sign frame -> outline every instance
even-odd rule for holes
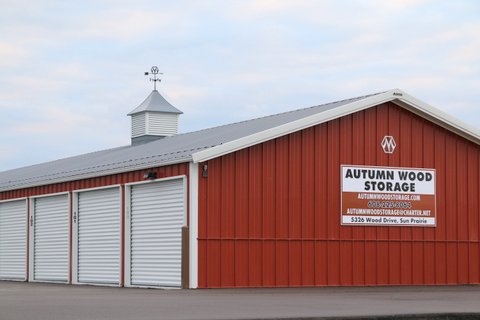
[[[412,227],[435,228],[437,225],[438,214],[437,207],[437,177],[435,168],[398,167],[348,164],[340,164],[340,213],[339,217],[341,226],[348,226],[352,227],[359,226],[363,227],[367,226],[372,227]],[[433,194],[433,204],[434,216],[433,214],[434,223],[419,224],[411,223],[386,223],[366,222],[344,223],[343,218],[349,216],[344,214],[344,193],[349,192],[344,190],[344,182],[345,178],[343,175],[343,171],[344,167],[349,167],[361,169],[366,169],[370,168],[375,170],[384,169],[382,170],[407,171],[414,171],[433,172]],[[358,193],[385,194],[389,193],[399,195],[405,195],[409,194],[414,195],[430,195],[425,193],[408,193],[400,191],[396,192],[386,191],[358,191]],[[394,217],[390,215],[385,215],[381,216],[371,214],[373,215],[368,215],[372,218],[387,217]],[[405,215],[405,217],[411,218],[411,215]],[[397,219],[403,218],[398,214]]]

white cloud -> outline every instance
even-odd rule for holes
[[[156,63],[165,74],[160,90],[170,102],[185,112],[181,119],[182,130],[186,131],[387,89],[399,87],[444,110],[450,111],[480,127],[476,109],[479,100],[480,74],[480,25],[472,10],[476,2],[460,1],[347,1],[275,1],[271,0],[176,2],[108,0],[73,2],[44,1],[36,2],[21,0],[3,3],[0,15],[0,110],[3,120],[0,134],[6,136],[14,131],[11,164],[0,163],[0,169],[36,161],[129,143],[129,119],[125,116],[148,95],[151,87],[143,73]],[[20,146],[26,150],[39,144],[44,147],[35,149],[48,155],[24,156],[14,150]],[[6,148],[6,142],[0,142],[0,148]],[[39,139],[32,143],[32,136]]]
[[[131,10],[113,9],[109,11],[103,11],[91,16],[86,19],[82,19],[78,26],[71,32],[72,36],[86,38],[106,38],[114,40],[134,40],[148,33],[174,32],[170,25],[177,25],[182,24],[182,20],[177,15],[166,12],[162,12],[142,10]]]
[[[86,125],[93,124],[96,120],[96,119],[89,117],[84,114],[70,110],[67,110],[63,107],[48,107],[48,108],[37,110],[37,116],[29,121],[18,124],[12,129],[12,133],[20,135],[31,134],[41,134],[58,135],[67,134],[70,132],[77,132]]]
[[[20,46],[6,42],[0,42],[0,68],[7,68],[15,64],[18,64],[25,60],[28,56],[27,51]]]

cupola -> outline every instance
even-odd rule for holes
[[[156,89],[156,81],[161,81],[156,76],[158,73],[158,68],[152,66],[151,73],[155,78],[149,79],[155,83],[154,89],[146,99],[136,108],[128,114],[131,118],[131,143],[134,145],[145,143],[155,140],[174,135],[178,133],[178,121],[179,115],[183,113],[168,102]],[[147,76],[150,73],[146,72]]]

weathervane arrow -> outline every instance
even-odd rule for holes
[[[156,66],[152,66],[150,72],[145,72],[144,74],[145,76],[152,75],[153,75],[153,78],[149,78],[151,79],[149,80],[154,82],[154,89],[156,92],[156,85],[157,81],[159,82],[162,80],[159,78],[157,78],[157,75],[162,75],[164,74],[159,72],[159,68]]]

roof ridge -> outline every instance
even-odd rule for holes
[[[250,119],[219,125],[190,132],[180,133],[172,136],[168,136],[162,139],[174,138],[178,136],[190,134],[205,131],[223,127],[247,122],[277,116],[291,113],[300,111],[329,105],[347,101],[361,99],[376,95],[387,92],[388,91],[384,91],[371,94],[350,98],[326,103],[292,110],[268,115]]]

